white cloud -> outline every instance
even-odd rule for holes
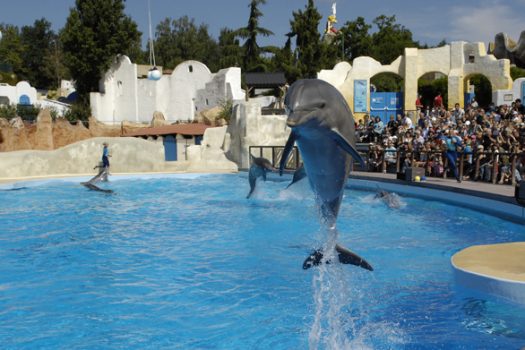
[[[512,7],[498,1],[489,3],[479,3],[474,7],[457,6],[451,8],[449,14],[447,23],[450,23],[448,30],[444,27],[448,41],[463,40],[473,42],[480,41],[486,43],[493,41],[496,34],[502,32],[507,33],[513,40],[517,41],[522,30],[525,30],[525,26],[522,17],[522,6],[516,6]],[[525,4],[525,0],[520,0],[520,2]]]

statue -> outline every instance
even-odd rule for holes
[[[325,35],[333,35],[337,34],[338,31],[337,30],[334,26],[335,23],[337,23],[336,14],[336,3],[335,1],[332,5],[332,13],[328,18],[325,33]]]

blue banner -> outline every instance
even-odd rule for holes
[[[367,101],[368,87],[367,80],[354,80],[354,112],[363,113],[367,113]]]

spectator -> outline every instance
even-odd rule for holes
[[[434,108],[439,110],[439,109],[443,108],[443,100],[440,92],[439,91],[437,95],[434,99]]]

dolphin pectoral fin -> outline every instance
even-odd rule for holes
[[[365,164],[363,159],[356,149],[355,148],[338,130],[332,128],[332,132],[335,140],[346,152],[350,154],[352,158],[360,163],[361,167],[364,167]]]
[[[336,250],[338,254],[339,262],[343,264],[350,264],[355,265],[361,267],[370,271],[373,271],[373,267],[364,259],[348,249],[337,244],[336,246]]]
[[[304,162],[295,172],[293,176],[292,182],[286,187],[286,189],[288,188],[295,183],[301,180],[307,176],[304,166]]]
[[[285,145],[281,159],[279,169],[279,175],[282,176],[285,166],[291,152],[292,152],[296,137],[294,133],[292,131]]]

